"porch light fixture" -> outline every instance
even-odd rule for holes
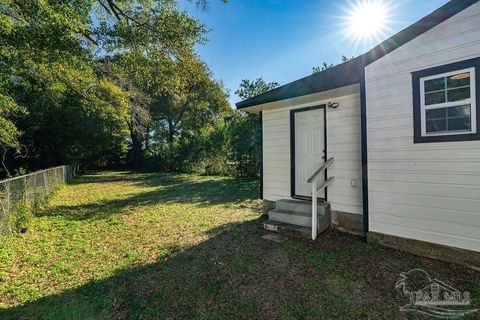
[[[335,109],[339,107],[339,103],[337,102],[330,102],[327,104],[328,108]]]

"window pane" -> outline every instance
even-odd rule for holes
[[[470,88],[468,87],[464,88],[448,90],[447,92],[448,102],[460,101],[465,100],[470,98]]]
[[[424,92],[422,92],[425,102],[424,109],[425,122],[421,125],[426,127],[423,129],[429,134],[449,134],[467,133],[471,132],[472,126],[472,107],[468,100],[472,98],[471,86],[473,81],[471,72],[458,72],[457,74],[424,81]],[[438,106],[447,103],[461,105],[459,106],[438,108]]]
[[[448,88],[452,88],[465,86],[469,86],[470,84],[470,72],[465,72],[467,73],[462,73],[447,77],[447,84]]]
[[[444,90],[445,88],[445,78],[443,77],[441,78],[439,78],[425,81],[425,92],[429,92],[433,91]]]
[[[443,108],[441,109],[426,110],[426,125],[427,123],[426,132],[429,133],[442,132],[447,130],[447,108]]]
[[[471,121],[470,117],[462,117],[458,118],[449,118],[448,121],[448,131],[470,131],[471,129]]]
[[[429,110],[426,110],[426,133],[434,133],[454,131],[471,131],[471,105],[466,105],[462,106],[445,108]]]
[[[464,105],[466,106],[452,107],[451,107],[447,109],[448,115],[449,118],[458,117],[470,117],[471,112],[471,108],[470,105]]]
[[[425,103],[426,105],[430,105],[435,104],[447,102],[445,100],[445,92],[443,91],[440,92],[428,93],[425,94]]]
[[[426,125],[427,123],[426,132],[429,133],[443,132],[447,130],[447,120],[445,119],[441,120],[427,120]]]
[[[426,119],[428,120],[441,119],[445,119],[447,116],[446,111],[448,110],[445,108],[441,108],[443,109],[439,109],[427,110],[426,113]]]

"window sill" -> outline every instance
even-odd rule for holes
[[[457,134],[447,135],[425,136],[418,136],[414,137],[414,143],[424,143],[445,142],[466,141],[471,141],[480,140],[480,134],[478,133],[473,133],[468,134]]]

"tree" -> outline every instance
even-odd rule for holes
[[[334,66],[333,64],[329,64],[325,62],[323,62],[323,65],[321,67],[317,66],[316,67],[312,67],[312,74],[318,73],[333,67]]]
[[[227,134],[229,138],[229,157],[236,165],[236,171],[239,176],[251,179],[258,179],[260,170],[261,124],[257,115],[243,112],[237,110],[227,124]],[[261,77],[253,81],[245,79],[241,81],[239,88],[235,93],[243,100],[256,96],[279,86],[278,82],[267,82]]]
[[[169,145],[168,168],[173,168],[173,144],[176,138],[195,122],[198,128],[212,119],[204,115],[213,114],[227,110],[227,99],[220,84],[212,80],[212,74],[194,53],[193,45],[204,42],[205,27],[181,11],[175,10],[161,2],[152,2],[151,7],[136,7],[127,14],[121,14],[127,10],[118,9],[119,5],[105,13],[98,33],[101,34],[106,47],[122,51],[114,57],[115,71],[119,78],[128,79],[131,86],[149,99],[148,104],[135,109],[143,112],[133,112],[132,125],[130,129],[132,163],[140,167],[145,154],[153,143]],[[119,17],[113,26],[108,22],[111,17],[110,12]],[[206,9],[207,1],[196,1],[202,9]],[[152,9],[159,14],[151,16]],[[117,35],[122,41],[116,41]],[[148,113],[149,117],[144,116]]]
[[[354,59],[355,58],[354,56],[350,56],[350,57],[342,55],[341,60],[343,63]]]
[[[190,143],[195,142],[197,137],[201,135],[202,130],[222,120],[224,116],[230,114],[232,111],[228,103],[228,97],[222,83],[213,80],[211,72],[205,64],[194,58],[190,60],[181,61],[178,65],[180,78],[180,87],[176,95],[167,94],[160,97],[152,107],[152,112],[154,119],[155,127],[153,133],[154,143],[159,143],[166,142],[170,152],[170,157],[167,169],[172,170],[179,169],[174,166],[182,162],[180,158],[175,160],[174,149],[175,145],[179,143],[192,146],[192,150],[196,149]]]
[[[322,66],[317,66],[312,68],[312,74],[318,73],[328,69],[334,67],[334,64],[331,63],[329,64],[325,62],[324,61]],[[342,55],[341,59],[342,63],[346,62],[355,58],[353,57],[355,56],[349,57]]]
[[[20,151],[21,147],[18,140],[20,133],[13,120],[15,117],[25,113],[25,109],[18,105],[10,96],[6,95],[0,93],[0,154],[2,166],[8,177],[10,173],[5,163],[6,154],[9,149],[14,150],[16,153]]]
[[[175,158],[174,144],[189,135],[193,136],[198,135],[199,131],[232,111],[227,100],[228,96],[221,82],[214,80],[211,72],[206,65],[194,54],[184,54],[180,59],[172,60],[157,52],[137,53],[129,52],[117,57],[114,62],[117,75],[126,79],[145,96],[149,97],[148,103],[144,106],[150,116],[149,121],[144,122],[142,132],[147,134],[140,134],[132,132],[132,149],[135,164],[139,161],[137,156],[146,153],[164,163],[163,169],[174,170],[178,162]],[[148,150],[153,147],[158,151]],[[164,154],[160,160],[160,153]]]
[[[0,1],[0,44],[3,49],[0,53],[0,60],[3,67],[0,73],[4,81],[1,88],[8,99],[27,111],[22,117],[17,117],[12,123],[22,135],[16,134],[17,145],[25,146],[29,157],[24,159],[9,158],[13,168],[23,165],[33,169],[74,161],[92,162],[100,161],[111,156],[121,156],[125,151],[128,116],[128,105],[126,93],[112,82],[96,73],[97,63],[92,52],[78,35],[83,32],[87,39],[93,41],[93,35],[85,31],[89,20],[88,13],[92,9],[88,2],[77,3],[37,1]],[[10,145],[11,152],[18,151]]]
[[[171,101],[178,105],[186,105],[185,100],[185,75],[179,75],[180,65],[194,55],[194,45],[205,41],[206,27],[179,9],[176,1],[143,0],[141,3],[123,0],[38,1],[0,0],[0,103],[0,148],[10,151],[10,166],[15,167],[25,165],[32,169],[49,166],[70,161],[105,162],[123,158],[127,148],[135,149],[141,155],[149,138],[153,106],[158,106],[160,101]],[[28,150],[29,158],[18,161],[13,156],[23,146]],[[200,9],[207,9],[208,0],[195,1]],[[106,67],[106,55],[112,55],[116,58]],[[128,69],[124,72],[118,72],[122,66]]]
[[[105,77],[109,79],[120,87],[124,91],[128,94],[129,112],[130,114],[128,124],[128,134],[130,138],[128,162],[135,167],[141,167],[144,157],[143,143],[148,140],[148,129],[151,125],[152,118],[149,109],[152,99],[147,93],[138,88],[132,79],[126,73],[121,70],[122,65],[120,62],[122,57],[108,57],[100,61],[100,65],[99,72]]]
[[[260,77],[254,80],[243,79],[239,85],[239,89],[234,92],[243,100],[256,96],[273,89],[280,85],[276,82],[267,82],[262,78],[264,77]]]

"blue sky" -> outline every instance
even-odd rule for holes
[[[449,1],[447,0],[379,0],[391,5],[391,18],[387,25],[388,29],[379,39],[359,43],[345,32],[346,28],[344,22],[346,12],[356,0],[229,0],[225,5],[218,0],[211,0],[210,10],[206,12],[197,11],[194,5],[189,5],[187,10],[211,29],[208,35],[208,43],[197,48],[199,54],[215,74],[215,78],[222,80],[231,93],[230,101],[232,105],[240,100],[234,93],[242,79],[254,79],[262,75],[266,81],[274,81],[284,84],[311,74],[312,67],[321,65],[323,61],[338,64],[342,55],[357,56],[367,51],[390,36],[415,22]]]

